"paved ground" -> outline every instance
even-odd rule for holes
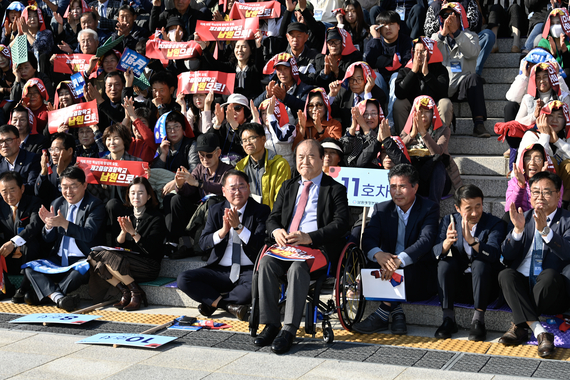
[[[473,354],[344,342],[337,341],[330,346],[319,340],[299,339],[290,353],[279,357],[265,348],[256,351],[248,334],[224,331],[203,331],[193,332],[166,330],[159,334],[179,337],[176,341],[158,349],[145,349],[75,344],[84,337],[103,332],[117,332],[132,333],[145,331],[150,326],[139,324],[95,321],[83,326],[52,326],[7,324],[19,316],[15,314],[0,314],[0,379],[137,379],[247,379],[251,378],[362,379],[370,378],[381,379],[493,379],[497,380],[535,378],[569,379],[570,362]],[[182,314],[191,315],[197,312],[192,309],[160,308],[153,307],[140,312],[178,315]],[[410,325],[410,334],[417,336],[433,336],[433,329]],[[500,334],[492,332],[491,339],[496,340]],[[463,331],[458,337],[462,340],[467,333]]]

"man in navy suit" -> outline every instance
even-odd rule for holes
[[[45,225],[41,235],[46,242],[53,242],[53,249],[48,259],[57,267],[48,274],[35,270],[30,267],[25,267],[25,277],[30,280],[33,289],[25,293],[25,301],[29,304],[35,304],[49,297],[58,307],[68,311],[75,310],[79,303],[79,295],[67,295],[88,281],[89,275],[89,265],[85,260],[93,247],[101,244],[104,240],[105,207],[103,203],[86,191],[87,186],[85,174],[79,167],[75,166],[66,169],[61,175],[62,197],[57,198],[51,205],[48,211],[43,205],[38,213]],[[72,268],[64,270],[68,265]]]
[[[566,310],[569,305],[567,287],[570,258],[570,212],[564,209],[557,209],[562,181],[556,174],[548,172],[538,172],[529,181],[532,209],[524,213],[520,207],[517,211],[515,204],[511,204],[509,212],[513,228],[508,234],[502,246],[504,262],[508,267],[499,273],[499,283],[507,303],[512,310],[513,322],[510,329],[500,338],[499,342],[508,345],[518,345],[528,341],[528,331],[527,326],[531,328],[538,342],[538,354],[542,357],[550,356],[554,350],[554,337],[544,329],[538,319],[541,314],[557,314]]]
[[[382,280],[390,280],[397,269],[403,268],[406,293],[406,300],[412,302],[424,300],[434,295],[436,291],[436,261],[430,253],[437,237],[439,205],[425,198],[416,195],[419,185],[419,173],[411,164],[398,164],[388,174],[392,199],[375,205],[373,214],[363,234],[362,247],[373,267],[382,267]],[[387,302],[383,301],[378,309],[363,321],[355,324],[354,330],[361,333],[374,333],[388,329],[388,319],[392,317],[392,334],[407,334],[407,329],[405,315],[399,302]]]
[[[440,230],[437,244],[433,248],[433,253],[438,262],[438,289],[440,302],[443,310],[443,324],[436,330],[435,337],[441,339],[448,339],[459,330],[455,321],[454,301],[465,303],[474,304],[475,310],[468,339],[472,341],[484,341],[486,337],[486,330],[484,317],[487,305],[498,295],[497,275],[501,267],[499,261],[501,253],[501,245],[506,235],[506,226],[504,221],[488,213],[483,213],[483,201],[484,197],[482,191],[474,185],[466,185],[459,188],[455,193],[455,206],[457,213],[445,216],[440,223]]]
[[[251,300],[251,291],[253,268],[257,256],[263,246],[266,235],[265,223],[270,212],[269,206],[260,204],[250,197],[249,177],[243,172],[231,169],[224,173],[221,181],[223,194],[227,201],[215,205],[210,208],[206,224],[199,241],[201,247],[204,252],[211,251],[206,267],[186,271],[179,274],[177,282],[179,288],[200,304],[198,308],[201,314],[210,317],[218,307],[224,309],[241,320],[246,320]]]
[[[20,135],[20,148],[25,149],[30,152],[41,155],[43,149],[48,149],[49,145],[49,139],[44,136],[43,134],[37,133],[33,135],[30,134],[35,126],[35,117],[30,109],[27,108],[22,105],[17,105],[11,112],[10,124],[15,126],[18,130]],[[44,129],[45,133],[50,130],[48,129]],[[30,124],[31,121],[34,125]]]
[[[40,172],[40,156],[20,148],[20,137],[18,129],[11,125],[0,126],[0,155],[3,157],[0,160],[0,173],[7,171],[16,171],[24,178],[25,194],[34,195],[34,186],[37,178]]]

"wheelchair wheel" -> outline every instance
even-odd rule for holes
[[[334,333],[329,321],[327,320],[328,321],[323,321],[322,327],[323,333],[323,340],[328,344],[332,344],[334,340]]]
[[[365,265],[365,258],[361,250],[351,242],[345,248],[340,257],[336,275],[335,288],[335,297],[338,316],[341,323],[344,329],[351,331],[353,324],[359,322],[364,312],[365,306],[365,301],[362,290],[360,275],[361,270]]]

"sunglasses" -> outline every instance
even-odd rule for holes
[[[237,105],[233,106],[233,108],[235,112],[239,112],[243,110],[244,106],[240,105]]]
[[[210,159],[214,156],[214,153],[209,153],[205,154],[199,153],[199,157],[201,158]]]

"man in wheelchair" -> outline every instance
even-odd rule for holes
[[[298,176],[283,183],[266,224],[268,235],[280,246],[294,245],[299,246],[307,246],[324,250],[330,264],[335,268],[339,256],[346,242],[345,237],[349,227],[349,215],[346,188],[322,172],[324,150],[317,140],[304,140],[297,146],[295,154]],[[300,324],[310,284],[310,267],[306,261],[285,261],[266,255],[260,259],[258,271],[259,321],[266,326],[253,342],[257,346],[271,346],[273,353],[282,354],[290,350]],[[279,279],[286,274],[288,286],[283,329],[281,327],[281,317],[279,309]]]
[[[436,293],[437,285],[436,269],[437,264],[431,252],[437,238],[439,211],[439,205],[425,198],[416,195],[418,188],[419,172],[411,164],[398,164],[388,172],[392,200],[376,204],[370,221],[365,228],[362,240],[362,248],[368,258],[371,267],[382,267],[382,280],[390,280],[397,269],[403,268],[406,294],[406,300],[413,302],[427,299]],[[353,325],[354,331],[367,334],[387,330],[390,316],[392,319],[391,330],[393,334],[407,334],[406,319],[400,303],[383,301],[378,309],[363,321]]]

